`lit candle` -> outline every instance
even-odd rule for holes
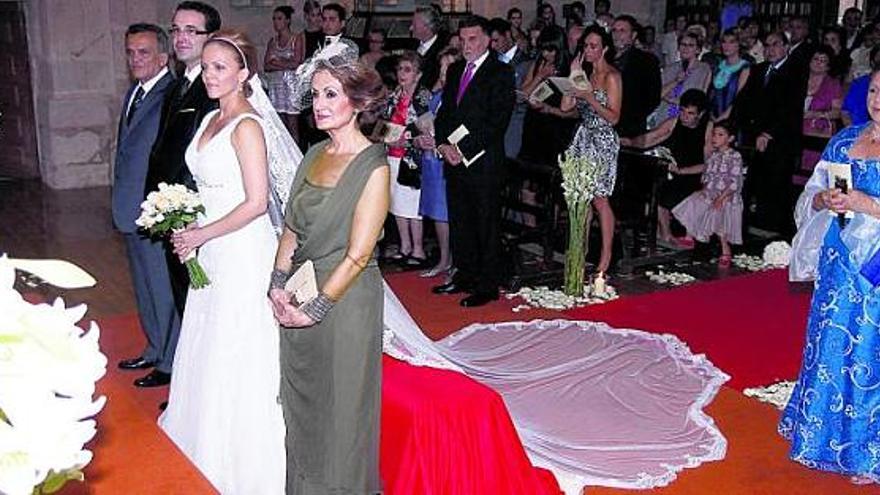
[[[593,285],[593,295],[601,297],[605,295],[606,289],[605,281],[603,272],[598,272],[594,280]]]

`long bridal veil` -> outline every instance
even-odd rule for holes
[[[263,120],[264,138],[266,142],[269,179],[269,200],[268,213],[273,226],[279,236],[283,228],[285,207],[297,168],[304,156],[277,114],[257,77],[252,77],[249,82],[251,93],[248,100]]]

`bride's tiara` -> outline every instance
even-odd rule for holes
[[[225,37],[220,36],[218,37],[213,37],[208,41],[220,41],[225,43],[233,47],[237,51],[240,56],[242,60],[244,69],[249,70],[247,59],[243,51],[232,39]]]

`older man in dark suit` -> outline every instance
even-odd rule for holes
[[[439,53],[448,45],[448,36],[442,31],[443,19],[439,8],[430,5],[417,7],[412,17],[411,29],[412,35],[418,43],[414,50],[423,58],[423,68],[420,82],[427,88],[433,88],[439,76],[440,70]]]
[[[185,152],[204,116],[218,106],[217,102],[209,98],[201,77],[201,61],[202,49],[210,34],[220,29],[220,15],[212,6],[196,1],[186,1],[178,4],[173,17],[171,31],[174,52],[178,61],[184,64],[185,70],[165,99],[159,133],[152,149],[145,190],[146,194],[157,189],[160,182],[183,184],[193,189],[197,188],[185,161]],[[187,270],[174,253],[169,243],[165,243],[166,259],[170,273],[175,303],[178,311],[182,316],[189,284]],[[177,333],[168,334],[165,353],[162,360],[150,374],[136,381],[136,386],[149,387],[168,384],[177,340]]]
[[[799,62],[789,56],[789,42],[783,32],[772,32],[765,37],[764,46],[765,62],[754,66],[742,91],[737,95],[732,114],[742,131],[744,145],[753,146],[756,151],[746,182],[750,197],[754,194],[755,206],[752,225],[783,234],[794,234],[793,212],[794,194],[791,179],[799,159],[803,113],[803,105],[806,95],[806,85]]]
[[[480,306],[498,298],[498,290],[501,280],[500,243],[501,205],[500,193],[505,164],[504,137],[515,101],[513,68],[498,60],[496,54],[489,49],[490,29],[488,20],[477,15],[463,20],[459,26],[464,60],[449,67],[435,126],[437,148],[446,162],[447,197],[453,258],[458,269],[451,282],[434,288],[435,293],[471,293],[460,302],[465,307]],[[450,138],[466,129],[468,134],[460,140]]]
[[[162,361],[167,343],[167,335],[178,332],[180,319],[174,304],[163,244],[139,232],[135,222],[140,213],[151,148],[158,132],[163,101],[174,80],[167,67],[169,55],[169,43],[167,35],[160,27],[149,24],[135,24],[128,27],[125,37],[128,68],[135,81],[126,93],[120,114],[112,191],[112,215],[114,225],[124,238],[141,326],[148,343],[140,356],[121,361],[118,366],[123,369],[148,369]]]

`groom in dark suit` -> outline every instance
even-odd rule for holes
[[[481,306],[497,298],[501,277],[500,249],[501,195],[505,160],[504,137],[515,102],[513,69],[499,59],[490,49],[490,25],[484,17],[472,16],[458,24],[464,59],[449,67],[435,126],[437,147],[447,164],[445,170],[452,251],[457,271],[451,282],[434,288],[435,293],[471,293],[460,302],[465,307]],[[470,133],[454,146],[449,137],[463,127]]]
[[[151,147],[158,132],[162,106],[166,94],[173,85],[174,78],[167,68],[169,56],[169,42],[167,34],[159,27],[151,24],[136,24],[129,26],[125,36],[127,62],[130,73],[135,80],[124,98],[119,121],[112,193],[112,215],[114,225],[124,238],[141,326],[146,336],[147,344],[140,356],[119,362],[121,369],[146,369],[156,365],[162,361],[167,343],[167,335],[178,332],[180,319],[174,304],[163,244],[139,232],[135,222],[140,213]]]
[[[159,133],[150,153],[149,167],[144,194],[156,190],[160,182],[183,184],[192,189],[197,189],[185,160],[185,152],[204,116],[218,107],[217,101],[209,99],[201,75],[201,61],[202,49],[210,34],[220,29],[221,20],[218,11],[211,6],[198,1],[185,1],[177,5],[172,21],[171,33],[174,52],[178,61],[184,64],[184,71],[166,97],[163,107]],[[177,312],[182,316],[189,284],[187,270],[174,253],[169,242],[165,242],[165,252]],[[151,373],[135,382],[137,386],[147,387],[164,385],[170,382],[171,367],[177,342],[177,332],[172,332],[167,337],[166,349],[161,361]]]

